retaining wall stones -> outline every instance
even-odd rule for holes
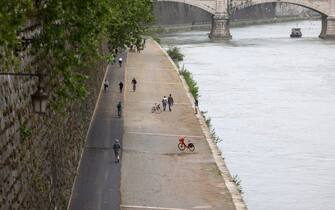
[[[89,77],[86,84],[89,93],[84,101],[67,104],[66,114],[56,113],[49,108],[47,113],[43,115],[34,113],[33,114],[31,96],[37,89],[37,79],[28,77],[0,76],[0,210],[15,209],[41,209],[45,210],[50,209],[66,209],[77,167],[80,158],[89,124],[101,85],[107,64],[102,61],[86,71]]]

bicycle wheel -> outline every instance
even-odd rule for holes
[[[151,111],[153,114],[156,110],[155,106],[154,108],[153,106]]]
[[[156,109],[156,113],[158,113],[158,114],[162,112],[163,111],[159,108],[160,109]]]
[[[188,149],[193,152],[195,149],[195,147],[193,143],[189,143],[188,145]]]
[[[185,149],[186,148],[184,144],[180,143],[179,142],[178,147],[180,150],[180,151],[184,151]]]

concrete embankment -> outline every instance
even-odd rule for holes
[[[178,73],[176,67],[166,54],[155,41],[148,40],[145,50],[140,53],[130,52],[127,59],[124,122],[123,149],[121,175],[121,209],[129,210],[140,209],[172,209],[176,210],[195,209],[214,209],[223,210],[246,209],[245,205],[232,179],[216,146],[210,138],[209,132],[203,119],[194,113],[192,96],[188,92],[185,83]],[[151,107],[156,103],[160,103],[163,97],[172,94],[175,102],[171,112],[167,110],[159,114],[151,112]],[[187,151],[181,152],[177,146],[179,136],[186,136],[196,147],[194,152]],[[135,93],[131,88],[131,81],[135,77],[138,83]]]

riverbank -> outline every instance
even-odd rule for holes
[[[121,208],[130,210],[137,209],[213,209],[228,210],[241,209],[242,199],[236,204],[236,195],[229,191],[233,183],[222,178],[221,164],[219,168],[215,159],[222,159],[220,153],[216,153],[209,143],[208,136],[195,114],[192,106],[193,102],[185,88],[176,68],[162,48],[154,41],[148,39],[146,49],[140,53],[129,52],[127,61],[124,121],[123,150],[121,174]],[[154,103],[160,103],[163,96],[171,93],[175,102],[171,112],[165,111],[159,114],[151,113],[151,108]],[[184,136],[195,144],[196,149],[194,152],[186,151],[182,152],[178,150],[177,144],[179,136]],[[135,77],[138,82],[136,92],[130,91],[130,81]]]
[[[318,16],[314,17],[292,17],[290,16],[288,17],[269,18],[263,19],[256,19],[252,20],[248,19],[242,20],[234,20],[230,22],[230,26],[233,27],[240,27],[254,25],[268,24],[286,22],[296,21],[303,20],[317,20],[322,18]],[[170,33],[186,31],[199,30],[208,30],[208,32],[211,28],[211,23],[209,22],[203,22],[205,23],[195,24],[171,25],[164,25],[152,26],[151,28],[153,32],[160,33]]]
[[[235,28],[231,29],[234,39],[227,43],[217,42],[211,42],[206,35],[207,31],[197,31],[170,34],[160,37],[162,45],[178,47],[185,57],[182,63],[192,74],[199,87],[199,104],[201,109],[206,111],[217,134],[223,140],[218,146],[224,154],[225,161],[232,175],[237,175],[242,180],[243,196],[250,210],[280,210],[284,209],[307,210],[319,209],[321,205],[323,210],[332,210],[335,205],[335,200],[331,198],[334,193],[335,171],[332,162],[335,158],[335,154],[330,151],[334,146],[332,139],[335,134],[333,109],[335,97],[334,92],[334,59],[328,56],[334,53],[334,42],[317,38],[321,30],[320,21],[299,21],[293,22]],[[288,32],[293,27],[300,27],[304,36],[300,39],[290,39]],[[301,53],[297,57],[297,48]]]

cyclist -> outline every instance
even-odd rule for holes
[[[121,117],[122,108],[121,101],[119,101],[118,105],[117,103],[117,108],[118,116]]]
[[[113,145],[113,148],[115,156],[115,163],[119,163],[120,157],[119,152],[120,154],[121,147],[120,143],[118,139],[115,139],[115,141]]]
[[[135,93],[136,89],[136,86],[137,82],[135,78],[136,77],[134,77],[131,82],[133,86],[133,90]]]
[[[123,86],[124,86],[122,82],[121,83],[120,81],[119,86],[120,93],[122,93]]]
[[[106,93],[108,86],[109,88],[109,81],[106,79],[104,82],[104,90]]]

